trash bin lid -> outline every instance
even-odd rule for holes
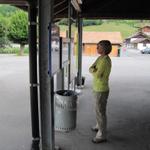
[[[56,91],[56,94],[63,96],[76,96],[78,94],[74,91],[70,90],[58,90],[60,91]]]

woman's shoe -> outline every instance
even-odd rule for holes
[[[92,140],[92,142],[97,144],[100,143],[107,142],[107,139],[102,139],[94,137]]]
[[[91,128],[92,131],[97,132],[98,130],[98,128],[94,126],[94,127]]]

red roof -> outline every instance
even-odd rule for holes
[[[137,43],[146,42],[150,42],[150,39],[142,38],[138,38],[140,39],[137,39],[131,42],[132,43]]]
[[[122,37],[120,32],[83,32],[83,38],[82,43],[87,43],[96,44],[101,40],[108,40],[113,44],[121,44],[123,42]],[[65,37],[66,37],[66,33],[64,32],[60,32],[60,36]]]
[[[97,43],[102,40],[108,40],[113,44],[121,44],[123,42],[122,37],[120,32],[83,32],[83,43],[95,43],[93,44]]]

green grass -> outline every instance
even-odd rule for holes
[[[0,48],[0,54],[14,54],[19,55],[19,48],[16,48],[8,47],[6,48]],[[24,54],[27,55],[28,55],[29,51],[28,48],[25,48],[24,50]]]
[[[68,26],[63,25],[59,25],[61,31],[65,31],[68,30]]]
[[[119,22],[115,21],[117,22],[112,21],[114,22],[105,22],[101,25],[85,26],[83,27],[83,31],[95,31],[99,32],[97,31],[102,32],[121,32],[122,38],[124,39],[133,34],[137,32],[137,28],[134,28],[134,27],[130,25],[125,23]],[[7,54],[5,53],[17,54],[17,56],[19,52],[19,48],[13,48],[9,47],[4,49],[0,48],[0,52],[1,54],[3,53]],[[68,26],[61,25],[60,27],[60,31],[64,31],[68,30]],[[24,53],[25,54],[29,55],[28,54],[28,48],[25,48]]]
[[[130,26],[126,24],[122,24],[121,22],[121,24],[113,23],[103,23],[102,25],[98,26],[87,26],[83,28],[83,31],[99,31],[103,32],[101,31],[106,32],[119,32],[117,31],[121,32],[121,34],[123,38],[123,39],[129,36],[130,36],[137,31],[137,29]]]
[[[122,37],[123,39],[127,38],[127,37],[132,35],[133,34],[137,32],[137,28],[135,28],[129,25],[124,23],[110,22],[109,23],[107,22],[105,23],[104,23],[101,25],[85,26],[83,27],[83,31],[89,31],[104,32],[121,32]],[[68,29],[68,27],[66,26],[60,26],[61,31],[64,31]]]

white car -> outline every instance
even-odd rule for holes
[[[142,54],[150,54],[150,48],[146,47],[148,48],[146,48],[142,50],[141,51]]]

